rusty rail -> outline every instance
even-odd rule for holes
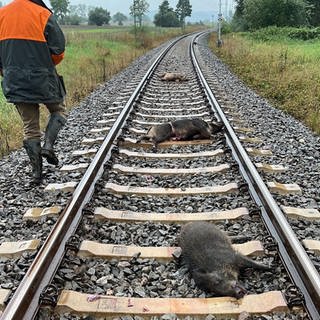
[[[277,244],[279,253],[282,260],[293,282],[300,290],[304,297],[305,307],[312,320],[320,320],[320,276],[306,252],[297,238],[281,210],[275,201],[259,174],[239,140],[233,129],[229,123],[203,75],[195,54],[193,46],[191,44],[190,49],[194,65],[197,71],[199,79],[205,89],[207,97],[211,104],[213,111],[224,124],[226,134],[227,142],[232,151],[233,156],[239,165],[241,171],[244,178],[247,182],[252,196],[260,209],[264,223]],[[196,35],[194,40],[200,35]]]

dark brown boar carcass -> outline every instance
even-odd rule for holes
[[[230,241],[227,236],[214,225],[208,222],[194,222],[186,224],[182,229],[179,240],[179,244],[181,248],[181,261],[189,270],[197,286],[206,292],[219,296],[231,296],[238,299],[243,297],[247,292],[238,282],[238,277],[239,273],[242,268],[254,268],[264,270],[269,270],[268,266],[256,262],[237,252],[233,249]]]
[[[170,122],[152,126],[148,129],[147,134],[140,137],[136,142],[147,141],[151,141],[156,147],[158,143],[172,139],[173,140],[185,140],[206,139],[210,139],[214,133],[221,131],[223,126],[222,123],[216,122],[208,123],[202,119],[196,118],[190,119],[181,119]]]
[[[180,73],[166,72],[164,74],[160,75],[161,80],[164,81],[174,81],[178,82],[183,81],[187,81],[187,77],[183,74]]]

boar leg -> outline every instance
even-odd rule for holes
[[[236,259],[236,263],[240,269],[245,268],[252,268],[260,270],[269,270],[272,269],[268,266],[254,261],[250,259],[245,256],[238,254],[237,253]]]
[[[136,141],[136,143],[139,143],[143,141],[150,141],[151,137],[147,135],[146,135],[139,137]]]

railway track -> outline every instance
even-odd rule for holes
[[[202,41],[191,35],[178,40],[163,51],[140,81],[134,80],[119,95],[119,100],[109,107],[83,141],[84,149],[73,151],[74,160],[61,168],[61,182],[47,185],[44,192],[53,193],[58,200],[65,193],[71,197],[64,207],[58,206],[28,210],[25,218],[36,220],[42,216],[61,214],[48,237],[37,251],[33,262],[15,292],[4,291],[4,296],[10,295],[1,319],[53,319],[92,316],[105,318],[129,316],[152,317],[175,314],[179,317],[205,317],[209,314],[215,317],[248,319],[252,316],[277,314],[278,319],[319,319],[320,295],[319,275],[304,248],[315,253],[317,243],[305,238],[302,246],[289,225],[286,214],[314,219],[318,216],[316,210],[279,206],[279,198],[292,194],[300,196],[302,189],[294,183],[278,183],[274,176],[286,170],[286,164],[271,164],[264,158],[272,153],[263,144],[262,137],[255,137],[251,128],[245,127],[237,113],[237,106],[226,98],[201,56]],[[172,254],[177,246],[177,238],[182,224],[199,220],[213,221],[231,236],[236,236],[236,248],[244,254],[253,256],[274,267],[274,272],[253,272],[240,276],[249,294],[239,301],[229,297],[213,298],[198,289],[186,271],[173,260]],[[137,143],[136,139],[151,125],[184,117],[197,117],[209,121],[217,119],[224,123],[225,131],[217,134],[213,140],[164,142],[154,151],[150,143]],[[41,240],[2,244],[3,255],[14,256],[20,252],[37,250]],[[162,82],[158,76],[167,71],[181,72],[187,75],[188,81],[178,82]],[[78,170],[85,170],[81,180],[73,181],[73,177],[79,178]],[[270,193],[278,194],[275,199]],[[42,305],[39,312],[39,301]]]

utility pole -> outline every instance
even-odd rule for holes
[[[220,47],[222,46],[221,33],[221,25],[222,21],[221,4],[221,0],[219,0],[219,5],[218,22],[218,35],[217,46]]]

